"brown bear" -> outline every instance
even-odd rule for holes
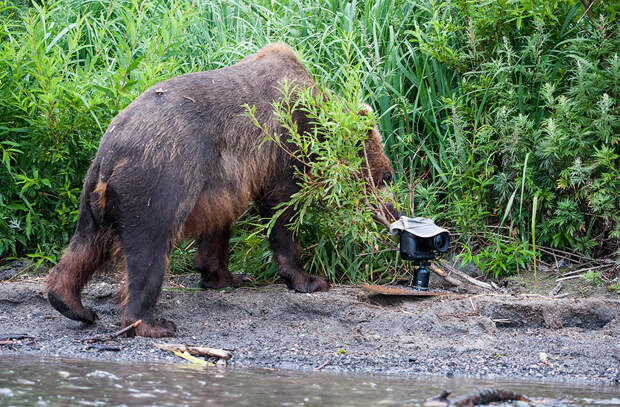
[[[131,334],[150,337],[172,336],[177,329],[172,322],[156,318],[154,312],[170,253],[177,241],[190,236],[196,238],[199,246],[193,265],[202,273],[201,285],[206,288],[217,288],[236,284],[228,269],[231,225],[254,200],[263,218],[272,217],[275,206],[289,199],[298,188],[294,175],[294,160],[274,142],[264,142],[264,133],[245,116],[245,105],[254,106],[256,119],[269,127],[272,134],[283,135],[284,131],[273,111],[273,102],[282,98],[281,85],[285,80],[293,86],[314,89],[315,83],[288,45],[276,43],[268,46],[231,67],[182,75],[154,85],[137,98],[111,121],[84,181],[76,230],[63,256],[48,277],[47,287],[50,304],[68,318],[92,324],[98,316],[82,304],[81,291],[95,270],[109,259],[117,257],[123,260],[127,279],[122,300],[122,327],[139,320],[143,322]],[[284,212],[272,229],[269,239],[279,274],[290,288],[300,292],[312,292],[329,289],[328,280],[304,272],[299,257],[299,246],[287,226],[292,214]],[[382,147],[380,136],[376,128],[369,133],[365,147],[373,185],[391,182],[392,169]],[[308,131],[311,125],[303,112],[294,112],[294,119],[300,131]]]

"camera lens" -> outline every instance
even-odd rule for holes
[[[448,233],[444,232],[434,237],[434,246],[437,251],[441,253],[442,253],[448,250],[450,243],[450,237]]]

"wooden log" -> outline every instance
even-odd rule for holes
[[[491,291],[495,291],[491,285],[487,283],[478,280],[472,277],[452,266],[442,259],[439,263],[451,273],[456,275],[469,283],[478,287],[486,289]]]
[[[437,267],[431,264],[430,269],[450,284],[451,284],[458,287],[462,287],[463,284],[458,280],[450,276],[442,270]]]
[[[232,353],[222,349],[208,347],[202,346],[194,346],[183,344],[171,344],[157,343],[153,345],[160,350],[175,352],[187,352],[192,355],[207,356],[217,357],[221,359],[227,360],[232,357]]]

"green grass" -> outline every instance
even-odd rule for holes
[[[0,2],[0,257],[7,258],[29,256],[39,263],[54,263],[73,231],[82,179],[109,121],[148,86],[178,74],[227,66],[273,41],[289,42],[320,84],[341,94],[353,79],[359,86],[364,100],[375,108],[388,153],[398,174],[395,189],[403,208],[414,208],[416,215],[432,217],[454,232],[457,247],[466,247],[471,259],[488,266],[485,272],[500,276],[531,269],[539,246],[569,248],[590,256],[614,255],[620,244],[620,198],[618,97],[620,93],[620,36],[617,23],[618,6],[611,2],[593,6],[594,22],[583,16],[582,4],[572,1],[421,1],[381,0],[369,2],[290,0],[142,1],[71,0],[43,2]],[[303,224],[304,259],[309,270],[337,281],[388,281],[404,270],[393,252],[374,253],[394,246],[386,238],[376,247],[362,247],[354,233],[345,239],[317,222]],[[275,271],[265,242],[251,225],[259,221],[251,210],[234,232],[231,269],[273,279]],[[192,253],[180,251],[173,256],[173,270],[187,269]]]

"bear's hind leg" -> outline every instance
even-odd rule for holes
[[[127,296],[123,311],[122,326],[125,327],[139,320],[143,321],[134,331],[127,333],[151,338],[174,336],[176,329],[175,324],[170,321],[155,317],[155,306],[158,299],[167,265],[169,250],[169,235],[165,233],[151,233],[148,238],[137,231],[124,231],[123,244],[125,251],[125,255],[127,279]]]
[[[215,231],[202,233],[198,241],[198,251],[194,259],[194,270],[201,272],[201,287],[205,289],[217,289],[227,287],[240,287],[251,281],[251,277],[243,274],[238,274],[232,275],[229,270],[229,243],[231,232],[231,225],[227,225]]]
[[[71,319],[93,324],[98,317],[94,311],[83,306],[81,298],[81,291],[97,268],[106,260],[109,241],[109,236],[105,236],[105,233],[99,233],[89,238],[82,236],[78,230],[60,260],[50,273],[47,280],[47,293],[50,304],[63,315]]]

